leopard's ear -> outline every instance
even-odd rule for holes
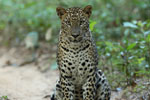
[[[92,13],[92,7],[93,6],[89,5],[83,8],[85,9],[83,9],[84,13],[88,16],[89,19]]]
[[[56,9],[57,15],[58,15],[61,20],[62,18],[62,17],[66,12],[66,10],[65,9],[61,7],[57,7]]]

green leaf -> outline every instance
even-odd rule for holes
[[[112,42],[110,42],[106,41],[105,44],[110,47],[114,47],[113,46]]]
[[[123,25],[124,27],[137,28],[138,28],[135,24],[128,22],[124,22]]]
[[[90,30],[93,31],[95,24],[96,26],[96,21],[91,21],[90,24]]]
[[[140,27],[143,27],[146,23],[147,22],[138,21],[137,25]]]
[[[0,100],[8,100],[8,97],[6,96],[2,96],[1,98],[0,96]]]
[[[138,60],[138,64],[141,64],[144,59],[145,61],[145,57],[140,58]]]
[[[146,39],[147,42],[150,42],[150,35],[149,33]]]
[[[150,30],[146,31],[145,30],[144,35],[146,35],[150,34]]]
[[[136,43],[131,43],[133,44],[128,45],[127,50],[129,50],[133,49],[136,45]]]

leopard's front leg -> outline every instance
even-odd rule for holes
[[[70,59],[67,54],[68,52],[66,49],[64,50],[65,47],[63,47],[58,49],[57,58],[58,58],[57,60],[58,66],[60,73],[60,85],[62,89],[61,90],[61,94],[63,95],[61,99],[62,100],[74,100],[74,86],[72,78],[72,74],[71,65],[72,64],[70,61],[70,64],[68,59]]]
[[[84,84],[82,88],[83,88],[83,100],[96,100],[94,99],[96,94],[95,87],[95,75],[89,75],[87,78],[87,80],[85,84]]]
[[[70,78],[69,80],[67,76],[61,76],[60,81],[61,79],[60,83],[62,87],[62,91],[63,95],[62,100],[73,100],[74,96],[73,95],[74,91],[74,87],[72,81],[71,83]]]

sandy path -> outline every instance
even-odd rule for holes
[[[20,67],[16,68],[14,67],[10,67],[0,68],[0,96],[9,96],[7,97],[11,100],[48,100],[50,99],[45,99],[44,96],[49,95],[55,83],[57,77],[57,72],[56,71],[52,71],[48,73],[44,73],[44,74],[39,72],[34,66],[26,66],[24,67]]]
[[[11,100],[49,100],[49,99],[43,98],[47,95],[51,95],[50,94],[55,84],[58,74],[58,72],[56,71],[52,71],[48,70],[47,72],[43,73],[39,71],[37,66],[34,64],[28,64],[25,66],[16,66],[17,63],[23,62],[25,58],[23,57],[29,55],[23,48],[22,52],[19,48],[19,51],[18,48],[10,48],[12,49],[1,48],[0,51],[0,97],[3,96],[8,96],[8,99]],[[8,61],[12,63],[9,66]],[[15,65],[13,65],[14,63]]]

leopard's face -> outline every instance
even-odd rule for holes
[[[89,18],[91,14],[91,11],[92,7],[90,6],[86,6],[85,8],[81,8],[75,7],[66,9],[59,7],[57,9],[57,13],[61,20],[61,35],[62,39],[69,41],[69,42],[78,43],[85,39],[85,37],[89,35]]]

